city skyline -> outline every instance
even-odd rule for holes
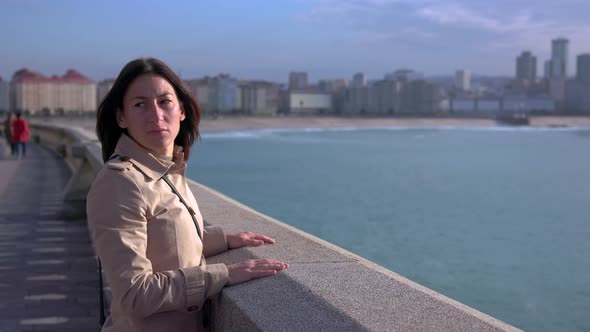
[[[162,5],[153,1],[116,3],[112,1],[80,5],[73,1],[38,2],[9,0],[3,4],[0,20],[5,28],[0,30],[0,39],[6,41],[0,65],[0,76],[5,80],[10,80],[15,71],[25,67],[47,76],[62,75],[71,67],[96,81],[115,77],[126,62],[140,56],[155,56],[167,62],[186,79],[228,73],[237,78],[269,80],[286,84],[290,70],[309,72],[309,81],[343,78],[350,80],[356,72],[365,72],[368,79],[380,79],[385,73],[407,67],[430,76],[454,74],[456,70],[465,69],[475,75],[515,76],[514,59],[524,50],[532,51],[540,64],[551,57],[551,40],[560,37],[569,38],[568,75],[575,73],[575,56],[590,52],[590,25],[584,21],[584,15],[590,8],[590,3],[576,0],[563,1],[559,4],[533,1],[497,1],[473,4],[466,1],[396,0],[293,0],[234,2],[201,1],[197,3],[176,2]]]

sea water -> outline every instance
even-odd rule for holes
[[[206,134],[194,148],[187,172],[188,176],[266,214],[353,252],[434,290],[525,330],[536,331],[590,331],[590,128],[525,128],[493,127],[489,128],[418,128],[269,130]]]

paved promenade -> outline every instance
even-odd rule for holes
[[[11,160],[5,140],[0,140],[0,332],[25,331],[98,331],[98,306],[96,265],[86,226],[85,220],[65,220],[62,216],[62,191],[69,177],[69,170],[64,161],[38,145],[28,143],[28,155],[22,160]]]

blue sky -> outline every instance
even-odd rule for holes
[[[542,74],[542,63],[550,56],[550,39],[562,36],[570,39],[569,75],[574,72],[576,54],[590,53],[590,1],[586,0],[463,0],[459,1],[421,0],[246,0],[143,1],[3,0],[0,6],[0,76],[6,80],[18,69],[26,67],[47,75],[62,74],[69,68],[74,68],[95,80],[115,77],[126,62],[139,56],[155,56],[165,61],[184,78],[194,78],[222,73],[245,79],[262,79],[285,82],[290,70],[308,71],[311,80],[352,77],[355,72],[364,71],[370,79],[381,78],[384,73],[401,68],[410,68],[430,75],[451,74],[457,69],[469,69],[472,73],[495,75],[514,75],[516,56],[523,50],[531,50],[538,58],[538,72]]]

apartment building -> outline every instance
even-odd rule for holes
[[[96,83],[73,69],[68,70],[63,76],[56,76],[46,77],[39,73],[24,68],[15,72],[10,83],[10,88],[9,97],[11,110],[34,114],[43,112],[46,113],[62,113],[76,111],[83,112],[96,111],[97,107],[97,87]]]
[[[196,100],[202,112],[208,113],[210,108],[209,99],[209,84],[210,78],[206,77],[202,79],[198,79],[186,80],[185,82],[191,94]]]
[[[264,81],[244,81],[240,83],[241,97],[241,105],[242,109],[246,114],[265,115],[277,114],[280,105],[279,86],[276,84]]]
[[[237,80],[226,74],[221,74],[214,77],[209,80],[208,89],[208,106],[211,112],[218,113],[229,113],[241,110],[241,95]]]

